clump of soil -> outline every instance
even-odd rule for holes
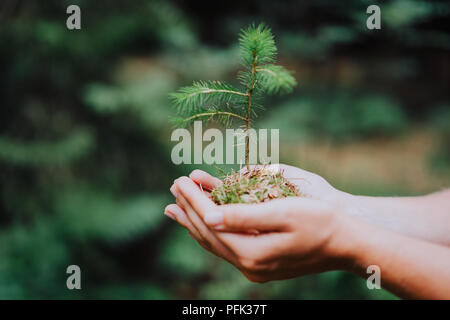
[[[212,190],[211,195],[214,202],[219,205],[237,203],[244,203],[248,204],[266,202],[273,199],[297,196],[301,195],[297,187],[285,178],[282,171],[274,172],[264,167],[255,168],[245,172],[235,172],[230,174],[225,177],[221,185]]]

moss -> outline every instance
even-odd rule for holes
[[[261,168],[255,168],[249,171],[243,172],[234,172],[225,177],[222,184],[214,189],[211,193],[213,201],[217,204],[248,203],[259,203],[268,201],[274,199],[295,196],[301,196],[301,194],[296,186],[283,177],[283,171],[273,172],[263,167]]]

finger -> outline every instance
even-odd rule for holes
[[[177,197],[177,195],[175,185],[171,185],[173,186],[170,189],[170,191],[175,198]],[[203,193],[210,199],[212,198],[211,193],[211,192],[206,190],[202,190]],[[201,187],[203,186],[199,185],[201,189],[203,188]]]
[[[201,234],[201,238],[211,249],[213,251],[219,256],[220,256],[227,260],[232,264],[236,265],[236,259],[226,246],[222,243],[220,241],[212,231],[205,225],[200,217],[196,213],[190,205],[182,195],[179,195],[177,200],[186,212],[188,217],[192,223],[199,232]]]
[[[203,240],[204,240],[202,235],[198,228],[196,226],[192,221],[190,217],[189,216],[188,210],[185,208],[187,207],[186,203],[184,203],[180,201],[181,199],[179,196],[176,201],[176,205],[181,209],[182,209],[185,214],[186,222],[190,227],[189,229],[192,230],[194,230],[197,237]]]
[[[286,243],[292,235],[288,233],[279,233],[277,232],[254,235],[240,233],[216,232],[217,236],[224,245],[239,259],[256,259],[260,261],[268,260],[272,257],[269,256],[275,252],[279,257],[287,252]]]
[[[177,193],[175,184],[173,184],[170,189],[170,191],[175,198],[177,198],[178,194]],[[210,199],[212,199],[211,194],[209,191],[203,190],[202,189],[203,194],[209,198]],[[201,184],[200,187],[201,189]]]
[[[201,235],[188,218],[184,210],[177,205],[175,204],[169,204],[165,209],[165,214],[177,222],[184,227],[190,232],[195,235],[196,238],[202,239]]]
[[[192,172],[189,176],[193,181],[199,185],[201,185],[203,189],[208,190],[212,190],[221,184],[223,182],[219,179],[210,175],[210,174],[204,171],[198,169],[193,171]]]
[[[197,236],[190,232],[188,232],[188,235],[197,242],[206,250],[212,252],[210,246],[206,244],[206,242],[202,241],[204,240],[198,238]]]
[[[183,208],[186,213],[187,217],[195,228],[200,234],[202,239],[210,243],[214,241],[214,236],[211,231],[201,218],[192,207],[189,203],[183,196],[184,195],[179,194],[177,200],[178,203],[181,208]]]
[[[175,221],[177,221],[177,220],[176,213],[175,215],[172,211],[174,210],[170,210],[174,205],[175,204],[170,204],[165,208],[164,213],[165,215]]]
[[[176,191],[178,196],[183,196],[195,212],[203,219],[204,215],[209,212],[213,212],[217,211],[217,207],[201,190],[190,178],[184,177],[180,177],[175,181]]]
[[[288,223],[285,212],[289,209],[288,203],[284,201],[273,200],[267,203],[251,204],[233,204],[220,206],[220,211],[209,211],[204,218],[204,220],[208,225],[221,230],[226,230],[243,231],[255,229],[259,231],[287,231]]]
[[[193,234],[190,232],[189,231],[189,236],[197,242],[202,248],[215,255],[222,258],[222,256],[210,246],[205,242],[199,239]]]
[[[177,197],[176,188],[174,183],[170,188],[170,191],[175,198]]]
[[[201,186],[203,185],[198,185],[204,195],[205,195],[210,199],[212,199],[211,192],[207,189],[205,189]]]

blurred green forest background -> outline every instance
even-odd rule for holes
[[[75,1],[1,0],[0,9],[0,299],[91,299],[264,298],[275,299],[344,298],[371,299],[396,297],[383,290],[368,290],[365,281],[347,273],[333,272],[262,285],[251,283],[229,265],[206,252],[187,236],[187,232],[163,216],[164,207],[173,200],[168,190],[174,178],[189,173],[194,167],[172,165],[169,116],[174,115],[167,94],[195,80],[228,80],[234,78],[240,66],[236,41],[239,30],[250,23],[263,21],[272,27],[279,50],[279,63],[296,71],[298,86],[293,94],[272,98],[265,103],[267,111],[258,119],[258,126],[280,128],[281,160],[322,175],[335,186],[349,192],[370,195],[411,195],[434,191],[447,186],[450,180],[450,34],[449,29],[450,3],[446,1],[399,0],[393,1],[280,1],[258,0],[236,2],[202,1]],[[66,267],[72,264],[80,265],[82,273],[82,290],[67,290],[66,285]],[[69,31],[66,27],[66,7],[77,3],[81,8],[82,30]],[[368,30],[366,9],[372,3],[381,7],[382,30]],[[216,173],[215,167],[206,167],[207,172]]]

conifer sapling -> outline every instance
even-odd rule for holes
[[[192,86],[181,88],[170,96],[180,116],[171,120],[178,126],[184,126],[196,120],[208,121],[215,120],[228,127],[234,119],[244,123],[245,129],[245,159],[246,171],[233,173],[226,176],[221,185],[211,191],[212,200],[218,204],[239,203],[255,203],[267,201],[271,199],[300,195],[297,187],[284,178],[282,172],[273,172],[261,167],[250,169],[249,160],[250,138],[249,132],[254,118],[262,107],[260,103],[263,94],[271,94],[291,92],[296,83],[292,73],[282,66],[274,64],[277,50],[271,30],[262,23],[257,26],[253,25],[241,31],[239,39],[241,62],[243,70],[238,73],[238,79],[242,86],[241,90],[231,85],[218,81],[195,81]]]

